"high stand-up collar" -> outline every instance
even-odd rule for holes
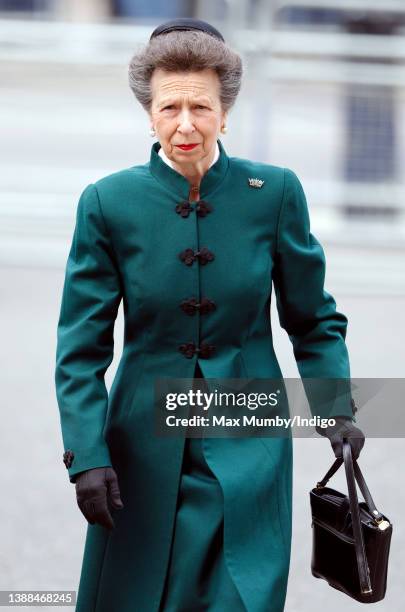
[[[167,164],[158,154],[161,145],[158,141],[152,144],[149,167],[151,172],[156,179],[170,190],[186,200],[189,198],[190,186],[188,179]],[[215,163],[209,168],[202,178],[200,185],[200,199],[207,197],[224,179],[229,167],[229,159],[221,141],[217,139],[219,150],[219,157]]]

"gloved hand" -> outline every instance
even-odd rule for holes
[[[325,428],[315,427],[316,431],[321,435],[328,438],[330,442],[336,458],[342,458],[343,448],[343,437],[346,437],[351,447],[352,455],[354,459],[358,458],[365,442],[365,437],[362,431],[354,425],[350,418],[341,416],[336,417],[334,417],[336,424]]]
[[[78,474],[75,485],[77,502],[82,513],[90,524],[98,523],[106,528],[110,530],[114,528],[114,524],[108,506],[108,501],[114,509],[120,509],[124,508],[120,495],[117,476],[116,473],[112,467],[100,467],[87,470]]]

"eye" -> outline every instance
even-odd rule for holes
[[[174,107],[173,106],[173,105],[168,105],[164,107],[163,110],[169,109]]]
[[[205,109],[207,107],[203,105],[197,105],[197,108],[201,109]]]

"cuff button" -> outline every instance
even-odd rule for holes
[[[68,449],[68,450],[64,452],[63,457],[63,461],[67,469],[71,467],[74,458],[74,454],[72,450]]]

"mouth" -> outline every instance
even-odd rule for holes
[[[176,147],[182,149],[180,150],[188,151],[193,149],[198,146],[199,143],[190,143],[192,144],[175,145]]]

